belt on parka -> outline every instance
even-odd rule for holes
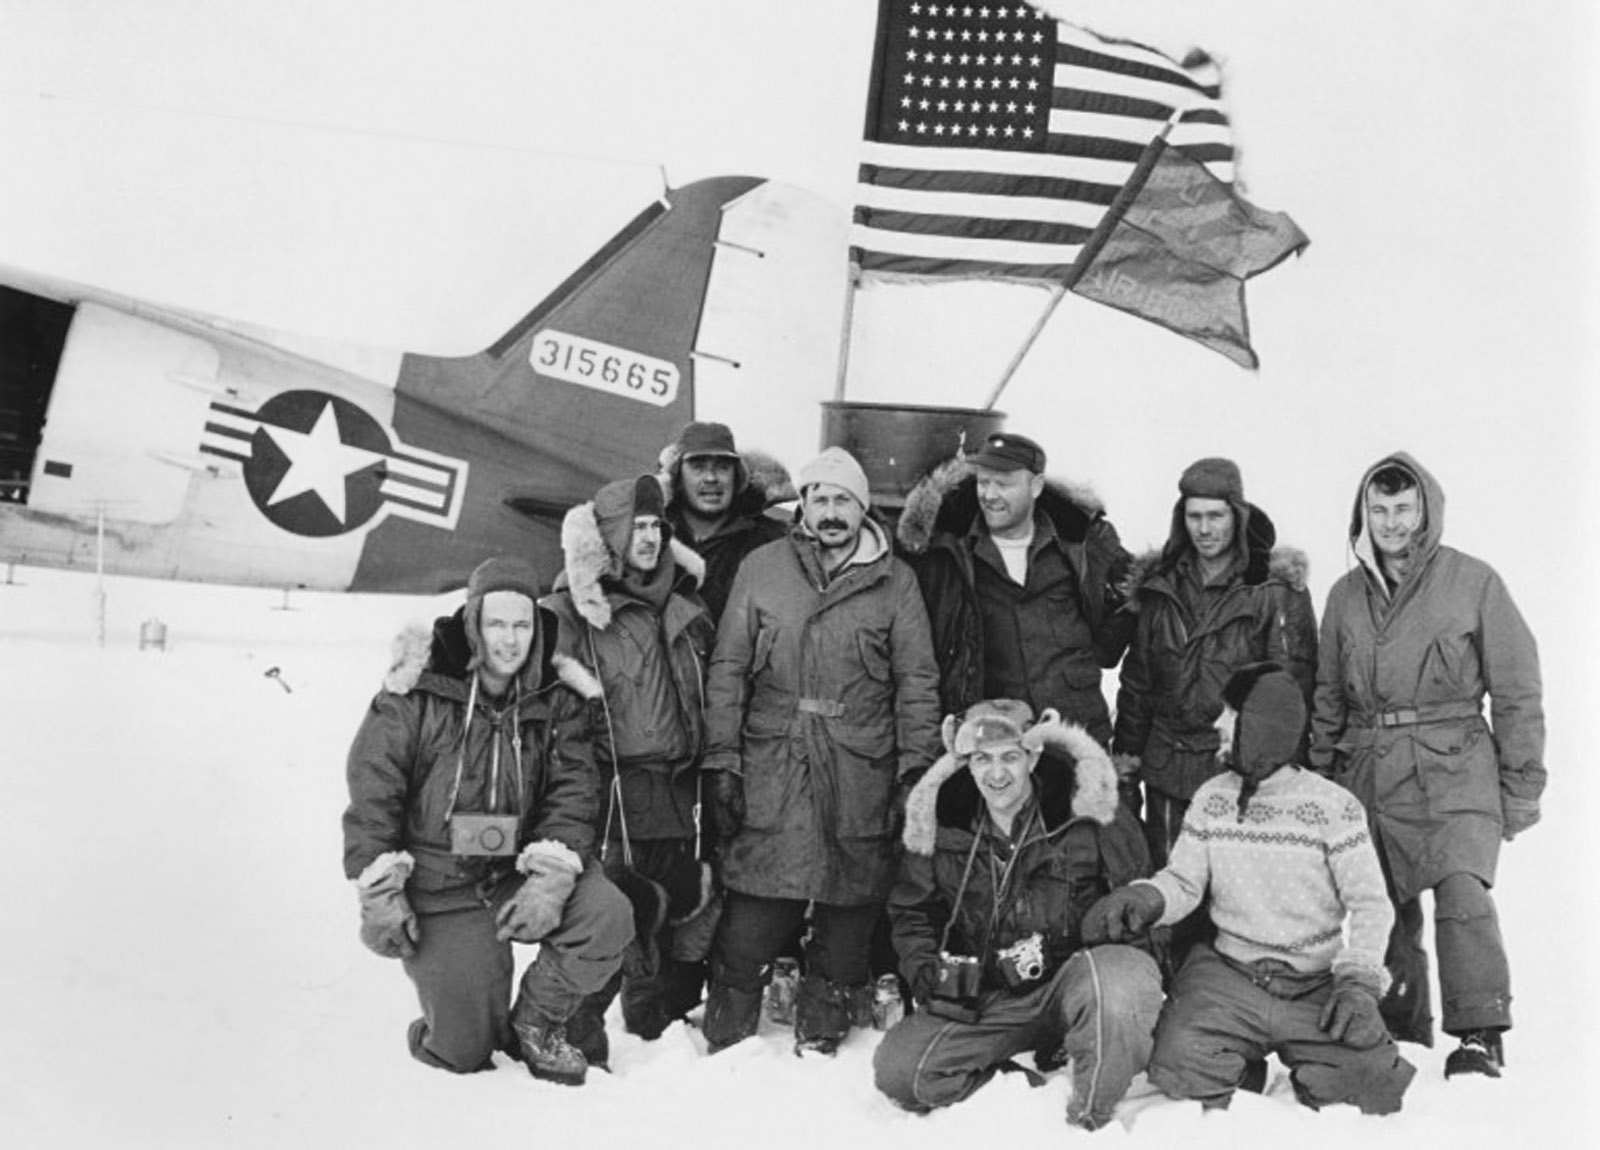
[[[1414,726],[1481,716],[1481,701],[1474,699],[1421,705],[1416,707],[1399,707],[1387,709],[1372,716],[1369,725],[1372,729]]]

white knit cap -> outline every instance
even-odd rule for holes
[[[864,509],[870,507],[870,494],[867,476],[857,460],[847,450],[833,445],[823,451],[800,470],[798,488],[803,495],[806,489],[814,484],[823,483],[838,486],[854,497]]]

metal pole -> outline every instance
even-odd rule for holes
[[[106,593],[104,585],[104,532],[105,506],[103,502],[97,504],[96,590],[98,622],[98,645],[103,648],[106,644]]]
[[[1052,297],[1026,338],[1007,366],[1000,379],[983,406],[985,410],[992,410],[997,402],[1001,393],[1011,380],[1023,359],[1036,341],[1045,325],[1053,314],[1067,290],[1065,284],[1054,284],[1050,287]]]
[[[849,357],[852,338],[855,297],[860,288],[861,275],[859,265],[851,264],[849,268],[849,280],[843,318],[843,326],[834,397],[835,402],[843,401],[845,396]]]

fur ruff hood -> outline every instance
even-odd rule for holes
[[[598,630],[605,630],[612,620],[612,607],[601,580],[619,576],[624,569],[624,559],[613,552],[603,537],[596,517],[594,503],[590,501],[572,508],[563,519],[561,541],[564,559],[563,571],[556,581],[555,589],[569,594],[579,615]],[[704,580],[706,567],[702,557],[673,534],[668,541],[668,549],[675,564],[674,589],[695,589]]]
[[[472,667],[472,653],[466,637],[463,608],[451,615],[437,619],[431,626],[419,620],[407,624],[392,639],[390,665],[383,679],[383,691],[403,696],[415,688],[425,672],[466,682]],[[556,616],[543,607],[537,609],[539,633],[522,674],[524,685],[537,694],[561,683],[585,698],[597,698],[602,690],[599,681],[577,661],[554,650],[558,622]]]
[[[730,509],[731,517],[759,515],[772,505],[796,499],[798,495],[788,470],[776,458],[758,450],[741,451],[738,470],[743,478],[743,484],[734,496]],[[674,509],[678,499],[682,451],[675,442],[662,449],[658,459],[657,479],[661,483],[669,513]]]
[[[975,470],[965,456],[957,455],[938,465],[909,491],[896,531],[899,546],[914,557],[926,553],[935,534],[965,535],[978,513]],[[1105,513],[1103,503],[1088,485],[1048,477],[1037,504],[1049,517],[1063,539],[1074,542],[1083,540],[1091,523]]]
[[[1115,818],[1119,799],[1117,773],[1108,752],[1083,728],[1047,712],[1047,718],[1026,731],[1021,740],[1028,748],[1050,750],[1075,761],[1071,788],[1035,770],[1038,798],[1048,833],[1053,833],[1071,819],[1088,818],[1101,825],[1110,825]],[[948,749],[913,787],[906,804],[903,844],[909,852],[926,856],[933,854],[938,825],[969,828],[984,804],[970,776],[964,772],[968,760]],[[951,719],[946,719],[947,746],[951,745]]]
[[[1243,580],[1246,586],[1258,586],[1273,580],[1282,582],[1297,592],[1306,590],[1309,570],[1309,558],[1303,550],[1288,546],[1278,546],[1267,549],[1252,547]],[[1140,594],[1149,588],[1156,580],[1170,574],[1176,562],[1176,557],[1168,558],[1169,551],[1152,549],[1136,557],[1120,587],[1129,610],[1136,614],[1140,609]]]

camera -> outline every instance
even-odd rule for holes
[[[1036,932],[995,953],[996,962],[1002,976],[1009,988],[1016,989],[1038,980],[1044,973],[1045,963],[1042,936]]]
[[[452,854],[467,857],[487,857],[512,856],[518,853],[517,839],[520,819],[517,815],[473,814],[453,814],[449,821]]]
[[[949,999],[975,999],[980,991],[982,968],[977,958],[969,955],[954,955],[947,952],[940,952],[938,982],[932,993],[937,997]]]

